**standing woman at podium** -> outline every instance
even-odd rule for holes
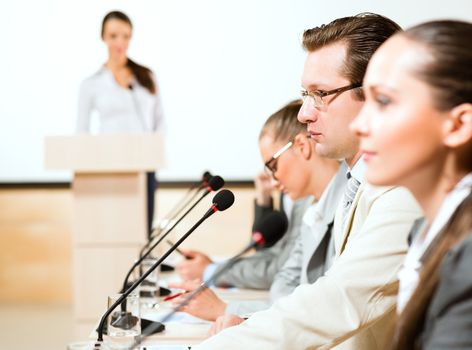
[[[108,49],[108,59],[97,72],[83,81],[80,88],[77,124],[77,132],[82,133],[90,133],[90,121],[93,112],[97,112],[99,117],[99,127],[100,133],[131,133],[154,132],[163,128],[163,114],[159,91],[154,74],[151,70],[134,62],[126,55],[132,34],[132,23],[127,15],[118,11],[114,11],[107,14],[102,21],[101,36]],[[154,195],[157,183],[154,172],[147,173],[147,190],[148,234],[150,234],[152,225],[154,206]]]

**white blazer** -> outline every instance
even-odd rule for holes
[[[391,331],[398,288],[397,275],[407,249],[407,236],[415,219],[422,216],[420,208],[410,193],[402,188],[375,187],[370,185],[361,184],[347,218],[346,228],[341,232],[340,215],[335,220],[334,228],[336,256],[334,263],[328,271],[314,283],[299,286],[291,295],[281,298],[268,310],[256,313],[241,325],[227,329],[199,345],[195,349],[235,350],[244,349],[253,350],[270,349],[290,350],[297,349],[329,349],[338,345],[344,349],[383,349]]]

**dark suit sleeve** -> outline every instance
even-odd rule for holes
[[[264,217],[268,214],[274,211],[272,197],[271,200],[270,206],[262,206],[258,205],[256,201],[254,199],[254,219],[252,228],[252,232],[254,232],[259,223],[263,217]]]
[[[251,256],[242,259],[236,263],[226,272],[215,280],[214,284],[218,286],[232,286],[240,288],[269,289],[275,272],[268,274],[268,270],[271,266],[270,262],[274,260],[280,252],[276,245],[270,249],[256,248],[257,253]],[[260,221],[268,214],[274,212],[272,197],[271,202],[269,206],[260,206],[254,199],[254,219],[252,229],[253,233],[256,229]],[[224,267],[220,264],[215,271],[216,274]]]
[[[303,214],[308,206],[312,201],[312,197],[308,197],[296,201],[293,206],[287,231],[277,243],[270,247],[260,249],[252,255],[244,258],[237,262],[223,274],[214,281],[214,284],[218,286],[232,286],[240,288],[267,289],[271,287],[275,275],[280,269],[288,258],[291,251],[299,234],[302,223]],[[218,273],[223,266],[219,266],[215,272]]]
[[[427,315],[425,323],[425,331],[423,335],[423,349],[430,350],[441,350],[445,349],[458,350],[472,349],[472,231],[468,238],[459,245],[450,250],[443,260],[440,272],[440,278],[438,287],[432,299]]]

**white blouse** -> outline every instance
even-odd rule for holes
[[[405,259],[402,267],[398,275],[400,284],[399,287],[399,292],[397,300],[397,312],[400,313],[405,307],[419,282],[419,272],[421,268],[421,259],[426,250],[431,243],[451,217],[457,208],[468,195],[471,191],[472,185],[472,172],[464,177],[446,197],[440,207],[438,213],[435,218],[425,236],[420,235],[425,227],[425,223],[418,228],[419,232],[413,240]]]
[[[77,124],[77,132],[82,133],[86,133],[90,132],[90,121],[93,111],[98,112],[100,124],[100,133],[127,133],[150,132],[163,129],[164,123],[163,113],[159,90],[153,95],[147,89],[142,86],[134,79],[131,83],[129,88],[125,88],[118,84],[110,70],[103,66],[98,72],[83,81],[80,87]],[[153,80],[156,82],[154,75]]]

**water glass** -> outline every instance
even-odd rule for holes
[[[135,338],[141,334],[140,309],[138,293],[132,293],[121,302],[115,309],[107,319],[107,342],[110,347],[119,349],[120,348],[126,348],[133,344]],[[117,294],[108,297],[108,307],[111,307],[121,296],[121,294]]]
[[[146,308],[156,308],[158,305],[159,287],[158,280],[159,282],[158,267],[151,272],[141,284],[139,288],[140,301],[142,306]],[[143,260],[140,266],[140,276],[147,271],[156,263],[157,259],[153,258],[147,258]]]

